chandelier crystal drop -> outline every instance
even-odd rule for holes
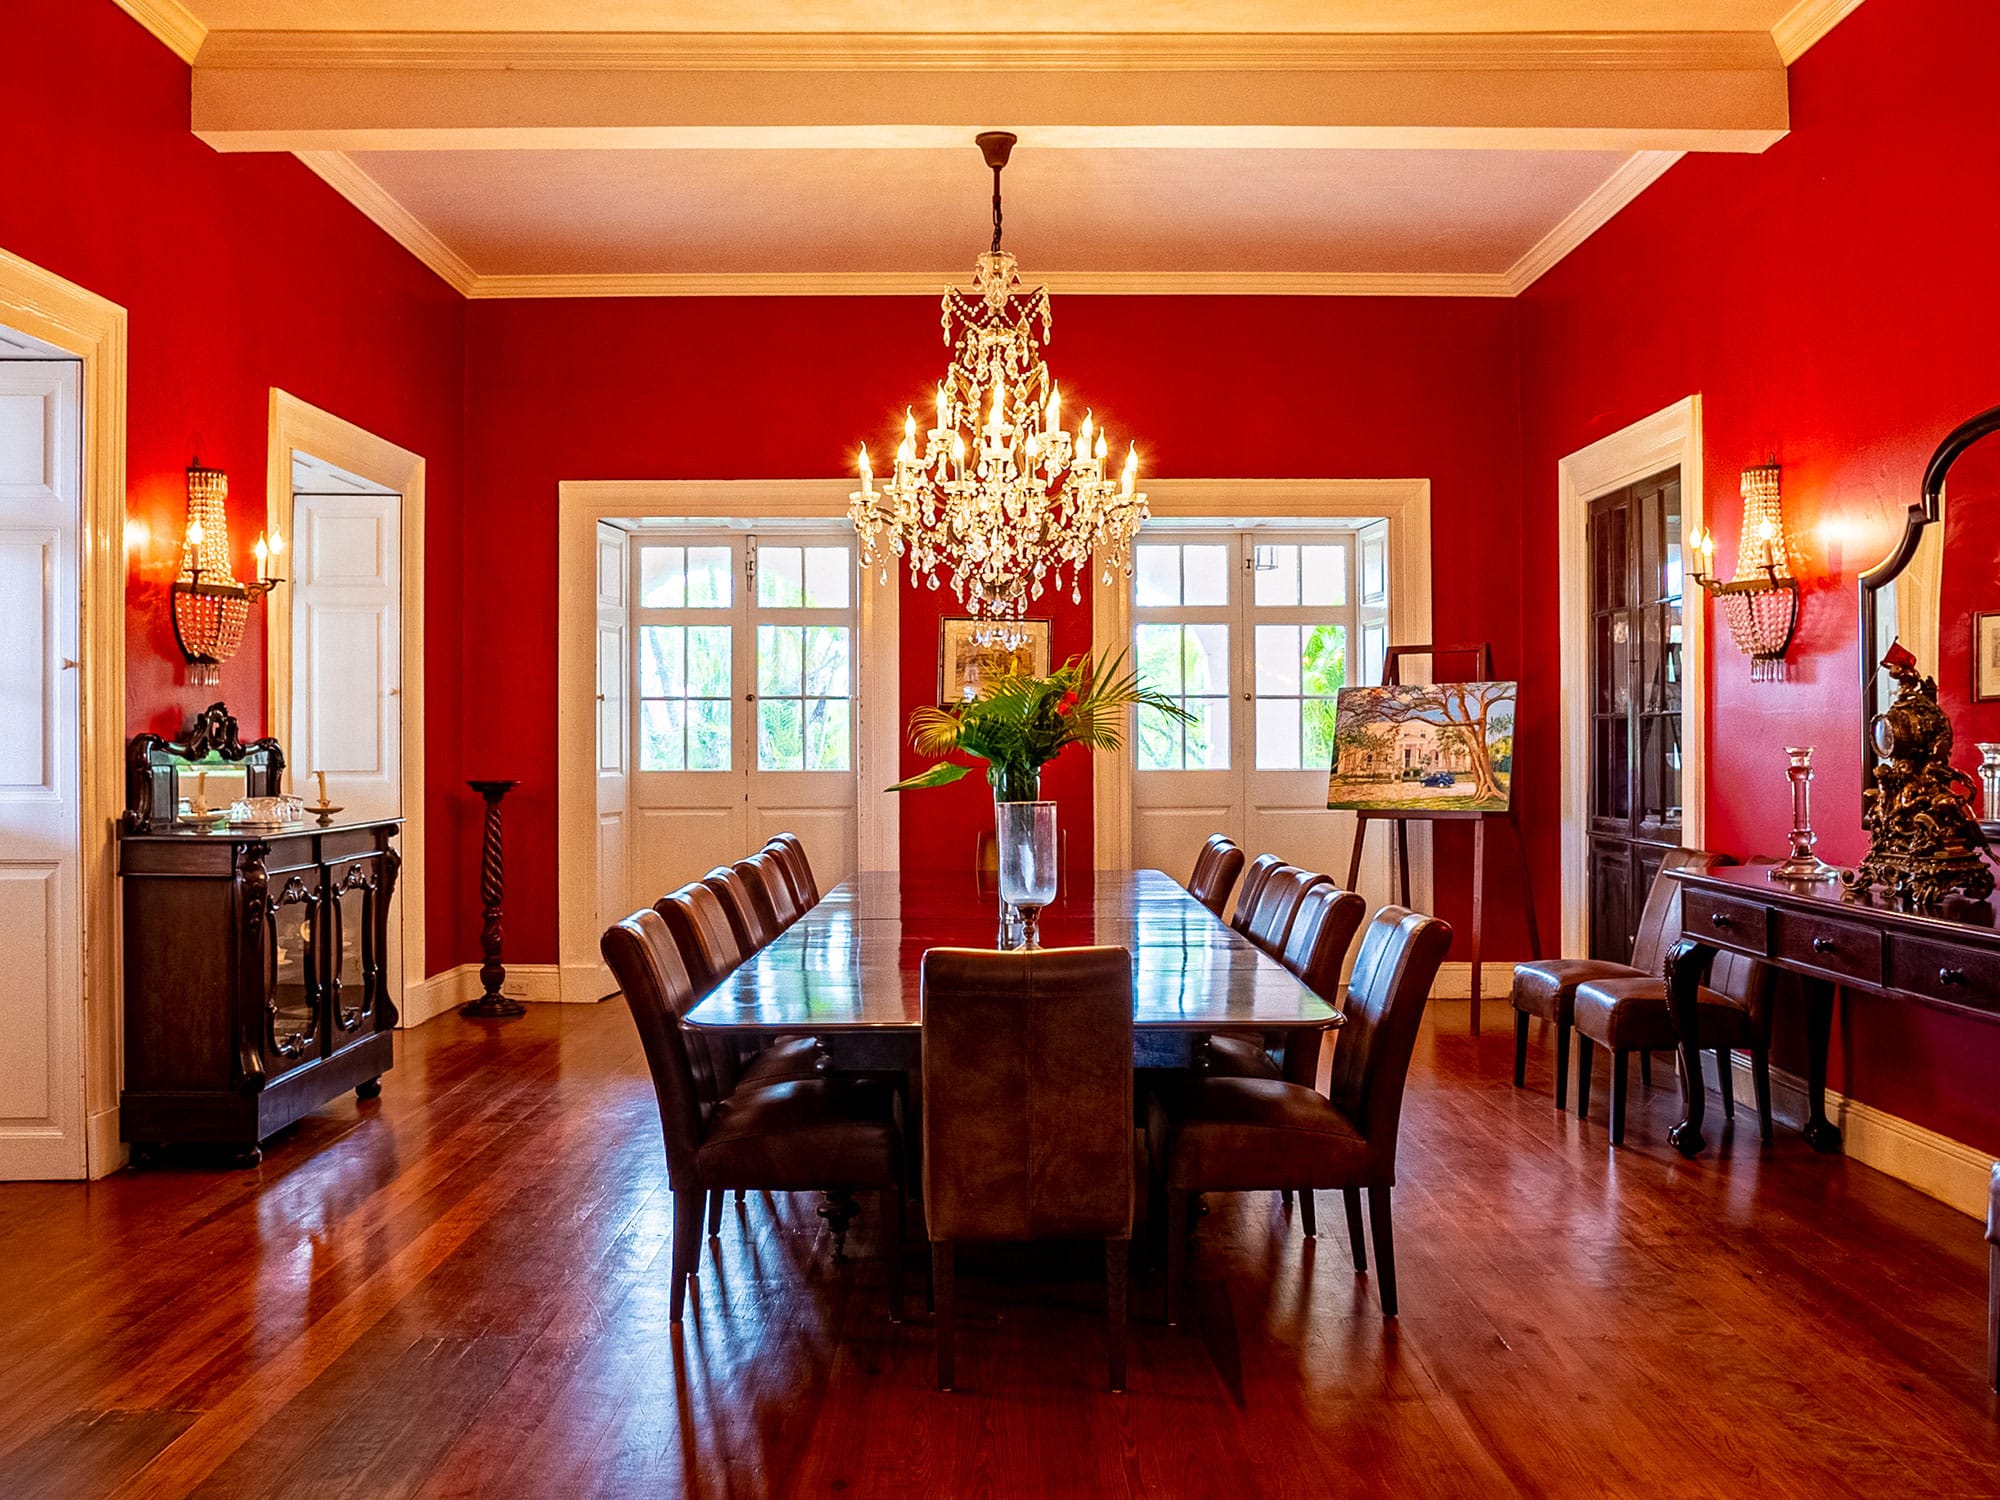
[[[1064,397],[1040,353],[1051,334],[1051,308],[1046,286],[1023,292],[1013,254],[1002,251],[1000,177],[1016,137],[996,131],[976,138],[994,178],[992,244],[977,260],[972,289],[946,288],[940,320],[952,360],[928,410],[924,431],[909,408],[888,480],[878,487],[866,445],[859,458],[860,489],[850,495],[850,518],[860,539],[863,566],[888,579],[893,557],[907,564],[911,581],[937,590],[943,573],[972,617],[994,620],[1017,619],[1051,587],[1081,603],[1083,579],[1096,567],[1104,584],[1131,573],[1131,540],[1149,515],[1145,495],[1137,491],[1137,448],[1129,444],[1117,478],[1110,477],[1111,441],[1088,410],[1073,433],[1063,426]]]

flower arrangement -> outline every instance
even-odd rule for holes
[[[910,741],[920,753],[941,757],[956,753],[984,759],[997,802],[1032,801],[1038,798],[1041,768],[1071,743],[1094,749],[1117,750],[1123,743],[1124,710],[1133,706],[1148,708],[1186,723],[1193,718],[1168,696],[1145,686],[1121,654],[1108,661],[1074,656],[1045,677],[1007,676],[983,690],[973,700],[944,707],[926,705],[914,710],[910,720]],[[949,785],[973,773],[975,767],[941,758],[928,769],[889,788],[898,791]]]

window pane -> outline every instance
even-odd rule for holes
[[[1138,714],[1138,767],[1142,770],[1177,770],[1181,763],[1181,727],[1178,721],[1155,707],[1141,707]]]
[[[757,601],[760,607],[799,607],[803,601],[803,550],[798,547],[760,546],[757,557]]]
[[[844,699],[811,699],[806,703],[805,744],[806,765],[808,769],[822,771],[847,771],[850,767],[850,704]]]
[[[1223,624],[1192,624],[1184,627],[1183,659],[1184,670],[1182,691],[1190,694],[1227,692],[1229,687],[1228,646],[1228,626]]]
[[[1153,624],[1141,623],[1134,628],[1136,667],[1147,687],[1172,696],[1179,696],[1182,691],[1182,627],[1175,624]]]
[[[1227,770],[1230,763],[1229,701],[1225,698],[1187,699],[1185,706],[1197,720],[1185,728],[1185,763],[1188,769]]]
[[[687,549],[687,606],[691,608],[726,608],[733,602],[731,548],[724,547],[694,547]]]
[[[1276,566],[1255,570],[1255,603],[1260,606],[1291,606],[1299,603],[1299,547],[1290,544],[1260,547],[1266,560],[1275,558]]]
[[[643,771],[674,771],[685,769],[685,745],[683,703],[677,700],[643,700],[641,704],[639,769]]]
[[[757,690],[760,695],[795,696],[801,692],[801,631],[799,627],[762,625],[757,629]]]
[[[1363,655],[1362,674],[1359,680],[1361,685],[1373,685],[1380,684],[1385,666],[1387,627],[1381,624],[1368,624],[1363,627]]]
[[[1301,627],[1302,645],[1301,659],[1303,692],[1331,697],[1347,682],[1345,628],[1337,624]]]
[[[1260,695],[1297,694],[1300,690],[1300,628],[1293,625],[1257,625],[1255,633],[1255,692]],[[1260,751],[1260,764],[1264,764]]]
[[[801,770],[804,764],[800,703],[795,699],[765,699],[758,704],[758,765],[761,770]]]
[[[725,771],[731,768],[731,742],[730,703],[726,700],[691,700],[687,705],[688,735],[687,768],[692,771]]]
[[[1256,760],[1258,769],[1300,769],[1300,702],[1294,698],[1260,698],[1257,702],[1257,741]]]
[[[817,697],[847,697],[850,693],[850,656],[848,627],[836,626],[810,626],[804,630],[804,693]]]
[[[1179,546],[1139,544],[1135,549],[1136,604],[1140,607],[1169,607],[1180,604]]]
[[[681,547],[644,546],[640,553],[641,572],[640,605],[652,608],[680,608],[686,604],[685,549]]]
[[[1361,545],[1361,587],[1364,603],[1381,603],[1386,593],[1386,541],[1378,535],[1365,538]]]
[[[1300,578],[1300,604],[1342,606],[1346,600],[1346,547],[1338,545],[1312,545],[1301,548]]]
[[[687,690],[690,696],[727,698],[731,692],[731,661],[732,631],[726,626],[702,626],[687,628],[687,661],[686,670]]]
[[[679,626],[642,626],[640,632],[640,694],[649,697],[679,697],[685,695],[685,629]]]
[[[854,568],[851,550],[846,546],[811,547],[805,550],[804,577],[804,596],[806,607],[846,609],[849,605]]]
[[[1335,720],[1335,699],[1306,699],[1303,704],[1303,719],[1304,741],[1303,760],[1304,768],[1313,769],[1325,767],[1330,771],[1332,766]]]
[[[1228,602],[1228,583],[1231,549],[1227,544],[1210,545],[1187,545],[1182,549],[1184,581],[1182,602],[1189,606],[1225,606]]]

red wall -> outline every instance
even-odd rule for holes
[[[928,299],[481,301],[468,307],[468,486],[466,680],[476,685],[479,763],[524,779],[510,806],[509,956],[533,963],[555,959],[555,522],[561,479],[811,477],[845,472],[859,441],[891,437],[907,404],[932,389],[944,354]],[[1502,300],[1059,298],[1050,360],[1069,396],[1139,443],[1148,476],[1429,476],[1433,481],[1436,633],[1442,638],[1492,638],[1502,675],[1518,668],[1521,600],[1514,305]],[[903,861],[915,869],[969,864],[975,829],[990,822],[990,793],[971,779],[951,789],[914,794],[904,807]],[[904,594],[902,690],[906,704],[935,694],[937,622],[951,595]],[[1074,750],[1056,763],[1045,785],[1064,806],[1072,862],[1087,868],[1089,763]],[[1467,911],[1461,838],[1441,839],[1440,907],[1451,918]],[[1054,607],[1056,655],[1087,648],[1089,596],[1082,605]],[[1488,952],[1518,952],[1521,940],[1503,911]],[[1286,851],[1333,868],[1345,849]],[[1553,712],[1553,698],[1524,704],[1524,725]],[[461,926],[466,957],[475,927],[468,909]]]
[[[1780,746],[1819,745],[1815,811],[1825,856],[1850,863],[1862,853],[1855,575],[1887,551],[1935,443],[1959,420],[2000,401],[2000,199],[1990,191],[2000,132],[1991,101],[2000,12],[1984,0],[1902,0],[1862,6],[1791,70],[1791,135],[1762,156],[1689,157],[1521,299],[1525,555],[1541,578],[1555,575],[1558,458],[1696,391],[1704,395],[1706,488],[1720,557],[1734,558],[1739,470],[1775,454],[1807,591],[1790,682],[1758,685],[1722,630],[1712,671],[1708,843],[1735,852],[1784,850],[1788,816]],[[1843,1010],[1834,1085],[1858,1098],[1973,1144],[2000,1149],[2000,1026],[1849,997]],[[1532,591],[1525,600],[1529,700],[1555,693],[1556,615]],[[1553,802],[1557,759],[1552,720],[1523,721],[1524,772],[1537,805]],[[1544,890],[1556,880],[1554,845],[1537,844]]]
[[[126,728],[178,732],[192,711],[221,696],[238,712],[247,737],[264,722],[263,611],[255,611],[241,653],[222,669],[220,688],[185,687],[165,603],[185,519],[185,469],[194,454],[231,475],[230,526],[239,577],[252,575],[251,547],[264,523],[269,388],[277,386],[425,456],[428,460],[427,701],[431,740],[430,881],[441,890],[457,884],[453,814],[460,711],[457,681],[459,492],[464,301],[290,156],[220,156],[188,132],[190,69],[108,0],[0,0],[9,76],[0,129],[0,246],[129,310],[128,515],[148,528],[151,544],[133,556],[128,586]],[[434,969],[461,943],[448,902],[431,907],[429,948]]]

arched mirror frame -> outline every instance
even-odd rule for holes
[[[2000,405],[1960,423],[1935,449],[1925,468],[1920,499],[1908,508],[1904,533],[1887,557],[1859,575],[1859,668],[1862,693],[1860,734],[1864,787],[1872,786],[1876,759],[1871,740],[1871,722],[1886,705],[1881,700],[1878,637],[1878,608],[1880,592],[1895,581],[1917,556],[1926,529],[1942,520],[1946,477],[1954,462],[1977,442],[2000,431]],[[1936,673],[1937,662],[1920,663],[1927,676]]]

